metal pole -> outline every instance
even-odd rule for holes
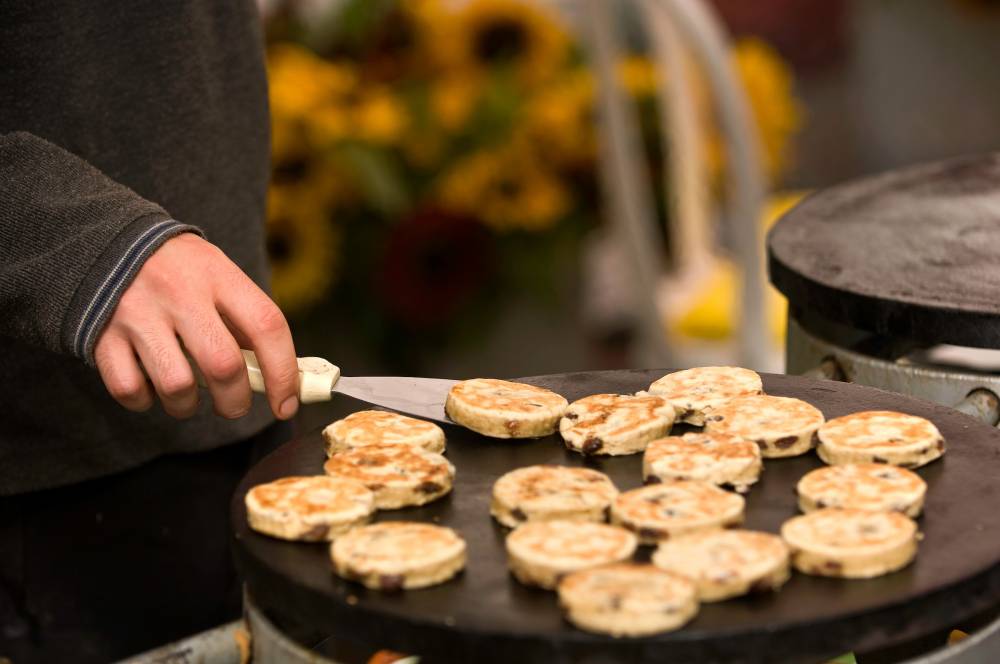
[[[760,151],[750,109],[733,68],[723,29],[704,1],[696,0],[649,0],[649,6],[666,12],[703,64],[718,106],[719,121],[725,138],[729,190],[727,220],[731,227],[742,272],[742,289],[739,339],[741,364],[750,367],[762,367],[766,361],[765,345],[768,339],[765,306],[763,237],[759,222],[765,188],[760,166]]]
[[[666,367],[672,365],[664,326],[657,304],[656,294],[660,277],[663,273],[662,244],[656,234],[650,189],[649,174],[639,167],[641,149],[634,113],[625,98],[616,71],[617,56],[620,51],[613,19],[606,0],[587,0],[584,4],[585,19],[600,92],[598,96],[601,156],[601,173],[609,200],[612,221],[616,226],[620,242],[630,256],[640,325],[640,340],[637,357],[632,361],[647,367]]]

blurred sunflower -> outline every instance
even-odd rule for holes
[[[295,118],[285,113],[278,112],[273,110],[271,114],[271,154],[272,162],[277,165],[300,160],[306,158],[309,153],[309,147],[301,123]]]
[[[328,217],[336,207],[343,207],[356,202],[358,187],[352,172],[343,166],[334,155],[324,154],[317,154],[308,160],[295,183],[294,189],[297,195],[305,197]]]
[[[415,169],[423,171],[432,170],[436,171],[440,162],[449,146],[448,137],[436,128],[423,126],[415,128],[411,127],[411,131],[408,131],[401,144],[401,153],[406,162]]]
[[[271,109],[277,115],[288,117],[301,117],[311,113],[331,99],[351,91],[357,84],[357,75],[353,67],[345,63],[335,63],[320,58],[305,48],[290,43],[280,43],[269,48],[267,56],[267,68]]]
[[[397,142],[405,130],[408,122],[406,109],[396,96],[386,86],[371,86],[358,96],[352,107],[352,117],[356,138],[377,144],[391,145]]]
[[[307,134],[311,142],[320,149],[327,148],[341,141],[360,140],[379,145],[393,145],[400,139],[408,124],[408,117],[405,107],[385,85],[368,85],[330,97],[321,105],[312,111],[306,119]]]
[[[268,71],[272,114],[273,148],[276,159],[320,148],[345,140],[360,140],[382,145],[394,144],[404,131],[408,118],[405,107],[388,86],[361,81],[356,65],[340,61],[327,61],[296,45],[278,44],[268,50]]]
[[[458,73],[452,73],[437,77],[432,83],[430,90],[430,109],[437,123],[448,132],[457,132],[463,127],[472,114],[479,99],[480,89],[479,83],[474,77]]]
[[[437,67],[435,42],[439,39],[450,38],[454,31],[455,13],[447,8],[440,0],[399,0],[386,16],[364,40],[362,57],[366,73],[377,81],[388,81],[427,74]]]
[[[574,69],[544,88],[526,101],[522,129],[528,139],[546,159],[565,166],[572,166],[592,162],[596,156],[597,147],[595,128],[594,105],[595,84],[591,71],[584,69]]]
[[[296,195],[296,188],[272,186],[268,193],[266,235],[266,246],[272,273],[271,285],[275,301],[288,314],[300,313],[324,299],[333,281],[336,270],[337,235],[322,209],[308,198]]]
[[[732,55],[734,65],[746,92],[757,128],[765,171],[772,182],[778,182],[790,163],[790,146],[792,138],[802,125],[803,112],[793,93],[793,76],[790,68],[770,45],[756,38],[746,38],[737,42]],[[710,140],[707,152],[710,167],[716,175],[722,172],[725,156],[720,137],[716,136]]]
[[[494,229],[504,231],[517,229],[533,231],[548,229],[555,225],[570,209],[571,201],[570,193],[556,174],[547,168],[534,153],[516,142],[494,150],[483,150],[462,158],[443,176],[438,189],[441,204],[447,209],[479,218]]]
[[[496,68],[511,69],[522,84],[536,84],[551,77],[564,62],[569,52],[570,43],[567,34],[552,12],[535,3],[518,0],[471,0],[457,8],[455,29],[444,38],[436,40],[437,53],[443,62],[454,68],[469,68],[480,72]]]

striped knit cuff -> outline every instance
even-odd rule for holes
[[[90,365],[94,365],[93,350],[97,339],[114,310],[121,296],[128,287],[148,257],[167,240],[181,233],[192,232],[202,235],[200,229],[157,214],[144,217],[133,222],[120,233],[98,260],[84,279],[75,295],[63,327],[63,342],[67,350]]]

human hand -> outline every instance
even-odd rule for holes
[[[195,234],[185,233],[167,241],[149,257],[121,299],[95,346],[95,362],[110,395],[129,410],[140,412],[151,407],[153,398],[147,376],[167,413],[180,419],[194,415],[199,401],[196,379],[184,350],[190,355],[205,378],[217,414],[230,419],[246,415],[251,405],[251,390],[240,347],[254,350],[260,363],[272,412],[280,419],[292,418],[297,409],[298,370],[291,332],[278,306],[218,248]]]

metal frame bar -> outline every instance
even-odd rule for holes
[[[726,164],[728,192],[725,220],[729,225],[742,277],[738,336],[740,364],[750,367],[761,367],[766,363],[767,324],[766,320],[763,234],[758,221],[764,199],[765,185],[760,166],[760,149],[750,107],[732,64],[724,29],[703,0],[643,0],[650,11],[660,11],[671,20],[703,67],[716,103],[716,108],[726,148]]]
[[[928,654],[911,659],[903,664],[996,664],[1000,659],[1000,617],[963,640],[951,645],[947,645]]]
[[[764,196],[764,180],[760,169],[759,148],[750,109],[732,65],[723,28],[702,0],[639,0],[637,5],[655,27],[654,40],[677,36],[704,67],[716,104],[727,152],[728,193],[725,220],[729,225],[742,275],[738,338],[740,362],[745,366],[760,367],[766,362],[765,345],[767,341],[764,282],[763,237],[758,221]],[[639,363],[646,366],[667,366],[672,364],[656,300],[656,292],[663,262],[655,239],[649,177],[637,164],[639,154],[636,121],[614,73],[619,44],[608,3],[603,0],[585,0],[583,8],[600,89],[601,173],[621,243],[633,260],[641,334]],[[670,52],[662,43],[656,48],[663,57]],[[691,93],[672,86],[673,96]],[[660,104],[670,105],[675,102],[665,97]],[[673,29],[662,29],[668,21]]]
[[[643,154],[640,146],[635,111],[626,100],[617,75],[617,57],[621,50],[610,4],[604,0],[586,0],[582,6],[600,93],[598,97],[600,126],[601,174],[619,241],[631,258],[640,331],[636,362],[641,366],[671,366],[673,362],[656,302],[658,280],[663,272],[663,259],[657,248],[661,244],[656,236],[649,178],[635,156]]]
[[[786,373],[839,379],[925,399],[954,408],[991,425],[996,425],[1000,417],[1000,375],[957,371],[917,365],[870,356],[853,350],[849,350],[813,335],[791,316],[788,321],[788,330],[786,350]]]

